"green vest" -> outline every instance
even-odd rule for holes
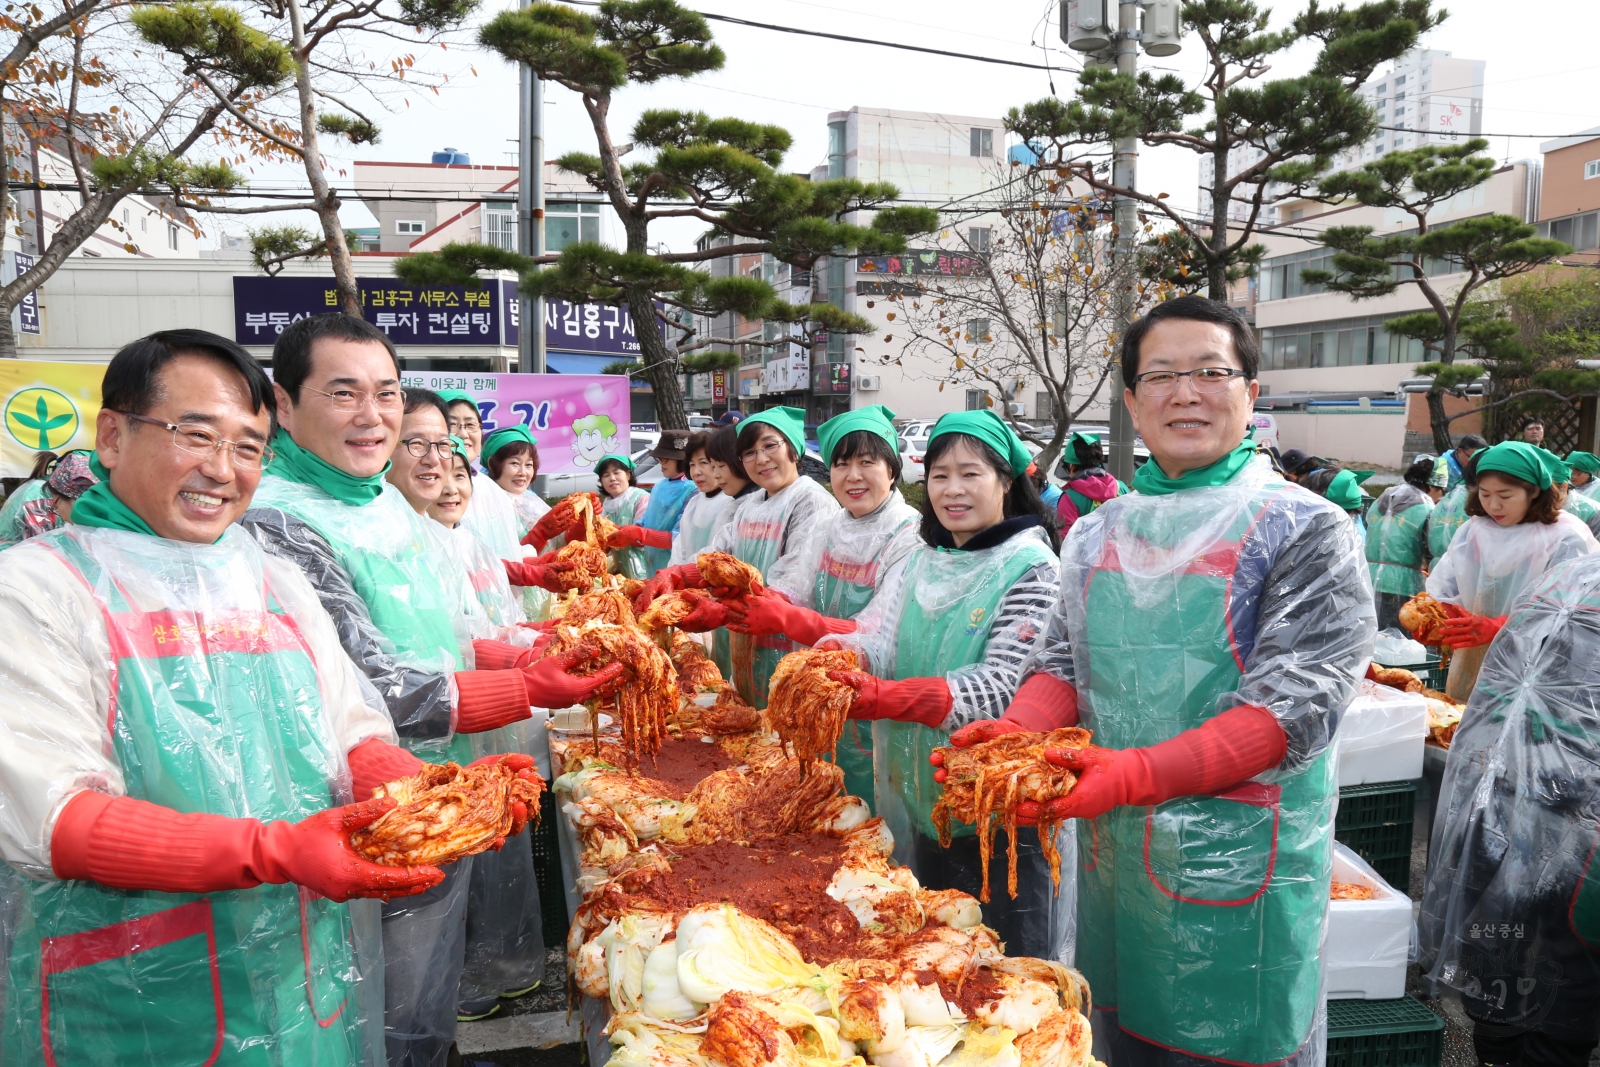
[[[376,903],[336,904],[289,884],[200,895],[109,889],[87,881],[27,882],[9,964],[3,1056],[6,1063],[226,1065],[357,1064],[368,1060],[367,1026],[382,1015],[363,970],[381,968],[376,945],[357,937],[357,928],[376,930]],[[332,792],[345,764],[336,742],[327,732],[313,655],[294,619],[279,606],[264,576],[262,554],[244,532],[232,528],[216,546],[188,545],[132,533],[74,527],[49,535],[50,547],[91,590],[103,613],[113,658],[111,745],[129,796],[185,812],[295,822],[343,801]],[[131,599],[133,592],[168,607],[146,612]]]
[[[994,615],[1003,599],[1027,571],[1056,558],[1037,530],[1025,530],[999,545],[973,552],[919,546],[907,560],[895,633],[893,663],[880,670],[896,680],[945,675],[983,660]],[[875,749],[880,796],[891,829],[900,840],[907,824],[925,837],[937,837],[931,811],[942,792],[927,758],[935,748],[948,745],[949,732],[919,724],[880,720]],[[974,834],[975,827],[952,821],[951,832],[958,836]]]
[[[1225,795],[1181,797],[1153,807],[1118,807],[1096,820],[1079,822],[1079,964],[1095,993],[1097,1005],[1116,1009],[1122,1029],[1169,1049],[1236,1064],[1274,1064],[1292,1055],[1310,1035],[1320,996],[1320,950],[1331,868],[1331,823],[1337,795],[1334,764],[1327,752],[1271,784],[1245,783]],[[1069,615],[1083,721],[1098,745],[1119,749],[1154,745],[1202,724],[1227,707],[1221,698],[1237,688],[1244,667],[1228,614],[1230,588],[1250,523],[1290,488],[1274,478],[1259,487],[1182,490],[1121,510],[1109,520],[1098,559],[1091,559],[1080,604]],[[1218,531],[1210,544],[1194,543],[1208,527]]]
[[[307,524],[328,542],[379,632],[393,644],[399,663],[417,670],[450,674],[462,665],[459,600],[444,584],[425,524],[430,521],[416,514],[395,487],[386,483],[379,497],[364,505],[347,505],[316,487],[270,475],[263,476],[252,506],[279,509]],[[404,743],[421,758],[433,762],[470,762],[470,744],[459,736],[444,746],[437,740]]]
[[[1413,491],[1419,502],[1382,515],[1378,509],[1381,499],[1368,510],[1365,546],[1370,576],[1375,592],[1411,596],[1423,590],[1424,581],[1422,568],[1427,552],[1427,525],[1434,506],[1421,491]],[[1385,490],[1385,497],[1397,490]]]
[[[618,526],[637,525],[636,515],[639,501],[649,496],[645,490],[635,486],[625,490],[616,497],[605,497],[602,492],[602,514]],[[645,549],[641,546],[612,551],[613,572],[629,578],[644,580],[652,573],[647,562]]]
[[[1439,500],[1427,519],[1427,534],[1430,568],[1437,566],[1438,560],[1444,555],[1456,533],[1467,517],[1465,510],[1466,495],[1469,490],[1467,484],[1463,482],[1452,488]]]

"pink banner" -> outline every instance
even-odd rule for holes
[[[496,429],[525,424],[538,442],[541,474],[590,473],[601,455],[629,452],[631,404],[627,376],[605,375],[456,373],[428,371],[402,373],[403,386],[466,391],[477,400],[485,438]]]

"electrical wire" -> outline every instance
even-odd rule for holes
[[[1499,133],[1481,133],[1457,134],[1466,138],[1493,138],[1504,137],[1534,139],[1553,139],[1579,136],[1583,136],[1582,132],[1576,133],[1572,132],[1557,134]],[[1377,129],[1396,132],[1443,137],[1448,131],[1414,129],[1395,126],[1379,125]]]

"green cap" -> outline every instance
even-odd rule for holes
[[[1600,457],[1593,453],[1585,451],[1572,451],[1567,456],[1565,461],[1571,469],[1583,471],[1592,475],[1600,474]]]
[[[447,407],[458,402],[467,403],[477,410],[475,398],[464,391],[449,389],[442,389],[435,392]]]
[[[795,449],[797,457],[805,453],[805,409],[785,406],[768,409],[747,417],[738,424],[739,432],[743,433],[745,427],[753,423],[764,423],[770,425],[788,440]]]
[[[630,471],[636,471],[636,463],[632,458],[624,454],[607,454],[599,458],[595,465],[596,471],[608,461],[616,461]]]
[[[1326,491],[1327,499],[1347,511],[1359,510],[1362,506],[1363,500],[1356,471],[1341,470],[1331,480]]]
[[[898,451],[898,440],[893,421],[895,413],[884,405],[872,405],[843,413],[823,423],[818,429],[818,436],[822,458],[825,464],[832,465],[832,454],[836,445],[847,435],[856,431],[865,431],[876,434],[888,443],[891,451]]]
[[[1476,454],[1477,471],[1480,478],[1486,472],[1497,471],[1535,485],[1541,490],[1549,488],[1553,480],[1553,471],[1542,457],[1552,455],[1523,441],[1504,441]]]
[[[460,456],[467,465],[470,471],[471,465],[471,460],[468,454],[467,445],[465,441],[458,436],[452,434],[449,439],[451,443],[451,451],[455,454]]]
[[[1032,457],[1016,433],[990,409],[947,413],[938,420],[928,438],[928,446],[941,435],[951,433],[962,433],[973,437],[988,445],[1005,458],[1015,476],[1023,476],[1032,462]]]
[[[492,456],[505,446],[517,441],[522,441],[537,447],[537,440],[528,429],[526,425],[519,424],[494,430],[483,442],[482,455],[485,459]]]

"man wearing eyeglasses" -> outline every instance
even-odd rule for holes
[[[408,755],[397,751],[378,782],[414,774],[420,757],[431,762],[472,762],[469,734],[494,730],[531,717],[530,705],[563,706],[581,701],[616,679],[620,665],[583,678],[570,674],[571,659],[546,659],[522,669],[468,670],[474,650],[458,641],[459,599],[445,585],[422,518],[385,476],[400,436],[404,399],[397,356],[386,335],[358,317],[332,314],[307,317],[286,327],[273,348],[274,385],[280,428],[271,441],[277,456],[243,522],[269,552],[291,559],[308,576],[337,628],[345,651],[381,694]],[[390,1067],[444,1065],[455,1034],[457,985],[463,964],[465,912],[470,860],[449,867],[445,881],[421,896],[388,906],[384,916],[386,1033]]]
[[[1063,547],[1060,597],[1014,702],[999,721],[975,724],[951,739],[958,746],[1016,730],[1080,725],[1094,731],[1091,748],[1047,751],[1047,759],[1079,776],[1067,796],[1018,812],[1050,821],[1078,819],[1078,963],[1094,991],[1114,1067],[1187,1067],[1204,1063],[1308,1065],[1319,1059],[1320,949],[1329,894],[1336,773],[1330,749],[1339,716],[1371,654],[1376,629],[1373,600],[1356,531],[1335,505],[1281,478],[1248,437],[1260,356],[1253,331],[1237,312],[1223,304],[1191,295],[1159,304],[1129,330],[1121,352],[1124,400],[1152,458],[1134,477],[1132,494],[1111,500],[1075,524]]]
[[[379,818],[394,802],[370,800],[371,768],[404,757],[391,722],[342,651],[338,635],[305,576],[236,527],[271,459],[272,384],[249,354],[231,341],[196,329],[153,334],[118,351],[105,372],[92,467],[99,480],[78,497],[70,524],[8,551],[0,561],[0,854],[9,865],[1,1062],[167,1064],[242,1060],[267,1047],[281,1063],[366,1064],[378,1040],[376,906],[352,898],[402,896],[435,886],[442,871],[377,866],[350,848],[350,832]]]

